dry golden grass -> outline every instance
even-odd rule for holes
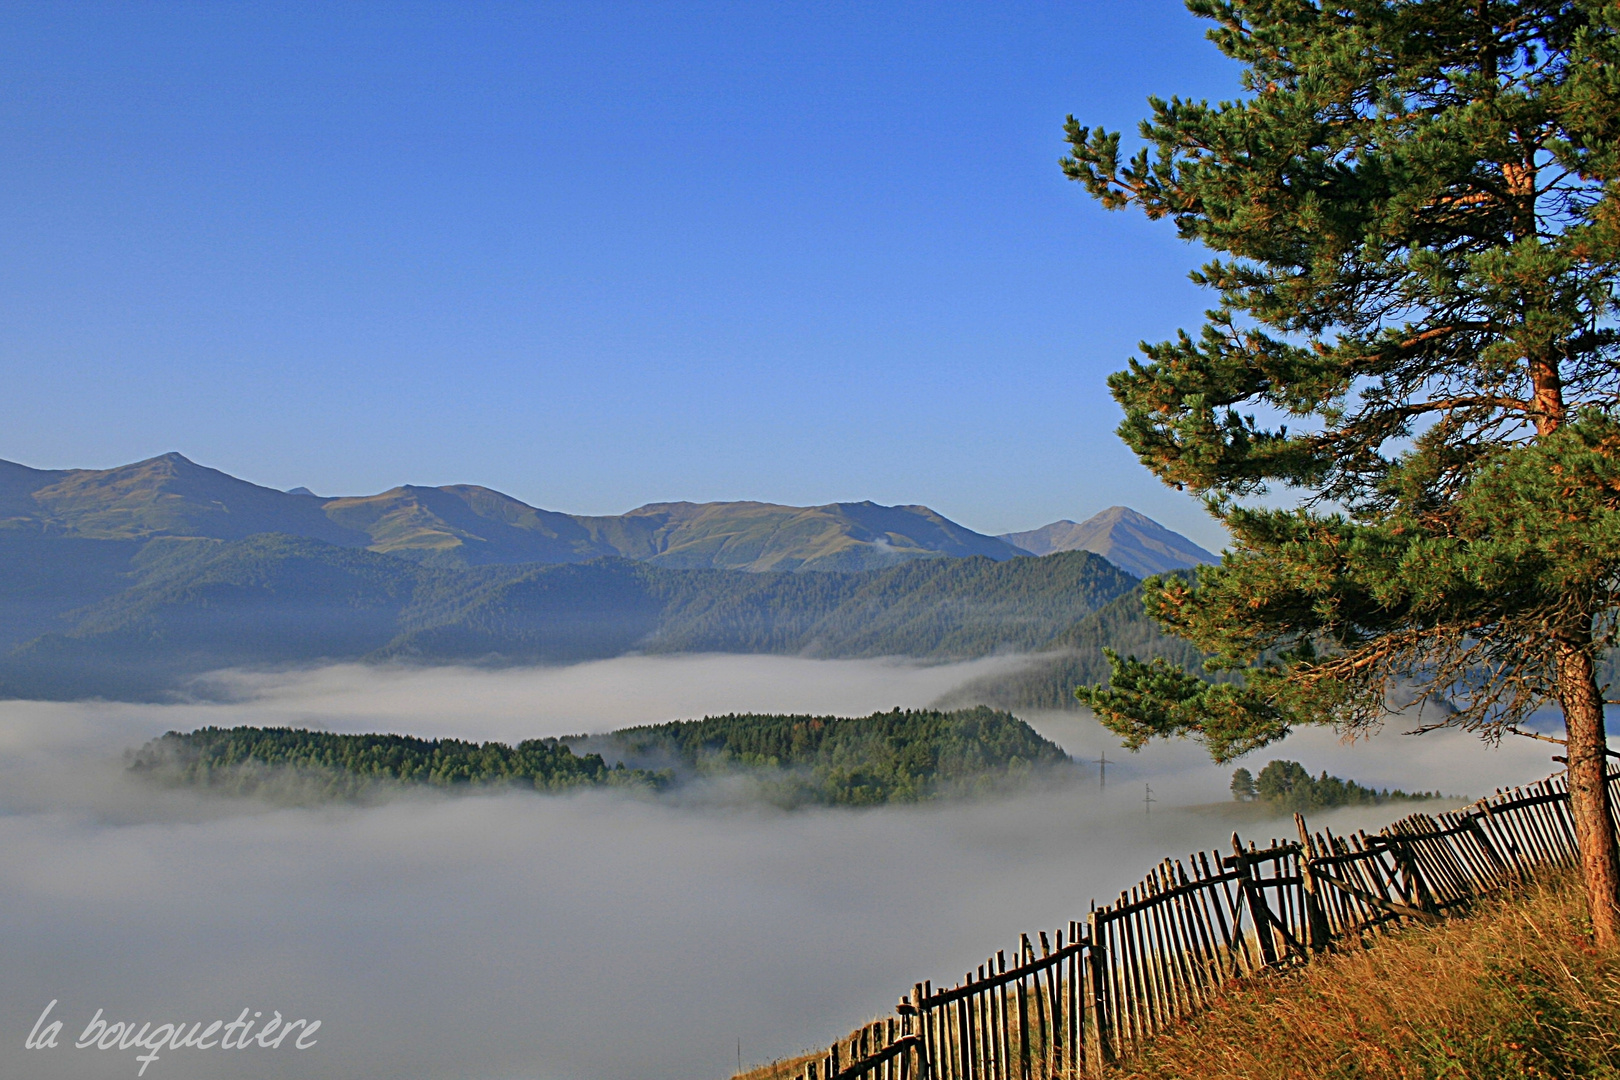
[[[812,1053],[795,1058],[783,1059],[764,1065],[753,1067],[733,1076],[733,1080],[794,1080],[802,1075],[804,1067],[808,1062],[820,1055]]]
[[[1620,1077],[1620,956],[1601,954],[1591,946],[1581,893],[1571,881],[1562,880],[1482,903],[1472,916],[1449,920],[1434,928],[1410,929],[1298,969],[1233,986],[1215,1008],[1156,1041],[1147,1052],[1110,1074],[1134,1080],[1293,1080],[1304,1077],[1350,1080],[1489,1080],[1493,1078]]]
[[[1563,878],[1484,901],[1471,914],[1373,939],[1366,945],[1342,944],[1339,952],[1301,967],[1256,978],[1230,987],[1211,1009],[1158,1039],[1141,1055],[1109,1071],[1110,1080],[1518,1080],[1579,1077],[1620,1080],[1620,955],[1600,953],[1591,946],[1583,899],[1573,880]],[[801,1074],[809,1055],[750,1069],[735,1080],[788,1080]]]

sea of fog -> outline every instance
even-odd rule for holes
[[[152,1023],[234,1021],[242,1009],[322,1022],[308,1047],[163,1050],[145,1069],[145,1078],[312,1078],[716,1080],[745,1065],[818,1047],[886,1009],[917,980],[949,983],[1022,931],[1060,926],[1134,881],[1159,857],[1228,844],[1234,821],[1221,812],[1232,768],[1213,765],[1196,745],[1160,745],[1131,756],[1082,713],[1025,717],[1082,761],[1110,756],[1105,787],[1090,764],[1075,783],[970,804],[786,811],[760,805],[681,801],[610,792],[409,797],[367,808],[290,809],[150,788],[124,775],[121,753],[166,730],[241,723],[517,740],[738,710],[851,714],[927,704],[959,683],[1020,663],[1013,657],[952,666],[756,657],[631,658],[554,669],[497,671],[338,667],[294,674],[218,676],[231,704],[0,703],[0,1075],[36,1078],[137,1077],[139,1049],[73,1048],[91,1018]],[[1325,731],[1302,732],[1244,764],[1285,756],[1365,783],[1473,795],[1545,776],[1553,747],[1518,739],[1493,749],[1464,734],[1401,736],[1398,723],[1372,740],[1345,746]],[[24,1048],[35,1019],[51,1000],[64,1027],[55,1048]],[[1386,807],[1321,816],[1338,829],[1377,825],[1403,811]],[[1261,839],[1293,829],[1280,823],[1237,827]]]

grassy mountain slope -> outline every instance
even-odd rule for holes
[[[1121,1080],[1291,1080],[1300,1076],[1392,1080],[1453,1077],[1486,1080],[1549,1077],[1612,1077],[1620,1075],[1620,993],[1620,959],[1592,948],[1583,897],[1573,881],[1563,880],[1486,900],[1472,916],[1448,920],[1436,928],[1410,928],[1367,948],[1353,948],[1293,970],[1255,979],[1224,992],[1214,1008],[1150,1043],[1144,1054],[1109,1071]]]
[[[173,453],[111,470],[75,470],[47,475],[50,481],[28,493],[35,523],[82,537],[100,539],[142,539],[157,536],[174,536],[236,539],[267,532],[288,533],[346,546],[365,546],[368,536],[330,520],[322,508],[325,501],[314,496],[289,494],[243,481]],[[27,502],[15,496],[11,501],[25,508]]]
[[[1027,532],[1005,534],[1000,538],[1036,555],[1045,555],[1063,551],[1086,550],[1099,554],[1137,576],[1142,577],[1219,561],[1219,557],[1138,512],[1122,506],[1114,506],[1080,523],[1064,520]]]
[[[371,551],[398,555],[432,565],[461,566],[527,562],[572,563],[620,553],[611,545],[600,542],[573,516],[534,508],[499,492],[473,485],[455,485],[441,488],[404,486],[373,496],[331,499],[324,506],[330,520],[365,534]]]
[[[59,524],[53,531],[45,522],[43,509],[33,496],[34,492],[58,482],[69,473],[58,470],[38,470],[12,462],[0,460],[0,530],[10,531],[19,530],[42,533],[62,531]]]
[[[613,544],[620,554],[676,569],[715,568],[753,570],[861,570],[878,568],[917,558],[982,556],[1004,560],[1022,553],[1001,540],[972,532],[921,505],[887,507],[868,502],[799,507],[753,502],[699,504],[687,503],[650,504],[626,514],[624,524],[610,518],[584,519],[604,542]]]
[[[532,507],[501,493],[475,485],[403,486],[372,496],[332,498],[280,491],[245,482],[172,453],[110,470],[38,470],[0,461],[0,529],[99,539],[194,537],[231,540],[274,532],[400,556],[435,566],[579,562],[616,555],[675,568],[714,568],[752,570],[862,570],[889,566],[912,559],[978,555],[1003,560],[1022,553],[1004,541],[972,532],[925,507],[846,503],[797,508],[757,502],[652,504],[619,516],[595,517],[564,514]]]

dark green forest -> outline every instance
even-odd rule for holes
[[[258,668],[339,661],[512,664],[570,662],[640,652],[778,653],[821,657],[902,656],[946,660],[1053,648],[1084,617],[1131,593],[1138,581],[1100,557],[1083,551],[997,561],[985,557],[920,559],[881,570],[801,573],[670,569],[614,557],[583,563],[444,568],[317,540],[267,534],[234,541],[165,539],[137,542],[48,539],[0,531],[0,696],[165,700],[197,674],[226,667]]]
[[[611,768],[599,754],[580,754],[558,739],[525,740],[514,747],[500,742],[477,743],[454,739],[425,739],[389,734],[339,734],[301,729],[244,727],[226,728],[207,727],[188,733],[170,732],[131,753],[128,766],[132,772],[164,785],[198,787],[235,795],[264,794],[299,802],[359,798],[394,785],[464,788],[500,785],[547,791],[606,785],[662,786],[668,778],[614,764]]]
[[[938,704],[947,707],[978,703],[1006,709],[1075,709],[1074,687],[1107,681],[1111,670],[1104,649],[1109,649],[1144,660],[1161,657],[1189,671],[1200,671],[1204,656],[1184,640],[1163,633],[1145,614],[1140,586],[1082,617],[1055,637],[1027,667],[1010,674],[981,678],[956,689]]]
[[[516,745],[425,739],[389,734],[342,734],[286,728],[204,728],[188,733],[170,732],[129,754],[129,770],[155,783],[301,803],[363,799],[409,785],[461,790],[513,787],[549,792],[618,785],[661,792],[698,779],[741,776],[752,783],[751,793],[781,805],[867,806],[1008,790],[1068,763],[1065,752],[1012,715],[984,708],[955,711],[901,710],[864,717],[732,715],[625,729],[604,736],[530,740]],[[628,767],[622,758],[658,763],[658,768]],[[605,755],[584,744],[605,746],[616,752]]]
[[[624,729],[610,735],[608,745],[620,748],[633,760],[671,760],[697,773],[712,775],[748,770],[768,774],[777,801],[862,805],[917,801],[949,794],[980,793],[1022,783],[1038,771],[1067,765],[1069,759],[1062,749],[1007,712],[978,707],[956,711],[900,710],[858,718],[740,714]]]
[[[1441,797],[1438,792],[1408,793],[1398,789],[1375,789],[1330,775],[1324,770],[1320,777],[1314,777],[1298,762],[1273,759],[1255,777],[1244,767],[1233,773],[1231,789],[1237,801],[1258,801],[1269,805],[1281,812],[1305,812],[1346,806],[1377,805],[1393,801],[1427,800]]]

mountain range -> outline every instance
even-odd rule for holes
[[[1208,553],[1122,507],[1074,528],[1049,527],[1027,542],[1073,548],[1035,557],[1007,539],[977,534],[924,507],[847,503],[808,508],[756,503],[655,503],[616,517],[577,516],[539,509],[484,487],[402,487],[371,496],[329,498],[260,487],[171,454],[115,469],[46,471],[0,461],[0,697],[162,699],[199,690],[195,678],[213,670],[356,661],[499,664],[572,662],[630,653],[770,653],[825,657],[904,656],[944,660],[1012,652],[1049,654],[1037,674],[972,689],[976,697],[1014,705],[1064,703],[1074,682],[1106,677],[1103,647],[1115,642],[1191,664],[1197,655],[1156,631],[1141,612],[1139,573],[1185,565]],[[1090,544],[1137,568],[1134,572],[1080,545]]]
[[[974,532],[923,506],[885,506],[867,502],[798,507],[759,502],[655,503],[615,516],[574,515],[538,508],[478,485],[402,486],[374,495],[324,498],[299,488],[289,492],[255,485],[172,453],[108,470],[40,470],[0,461],[0,529],[66,538],[140,541],[168,537],[234,540],[271,532],[405,558],[429,566],[456,567],[528,563],[575,563],[617,556],[673,569],[808,570],[856,571],[881,568],[920,558],[983,556],[1000,562],[1026,554],[1088,549],[1139,576],[1216,560],[1214,556],[1135,511],[1117,506],[1079,525],[1065,520],[1031,532],[994,537]]]

